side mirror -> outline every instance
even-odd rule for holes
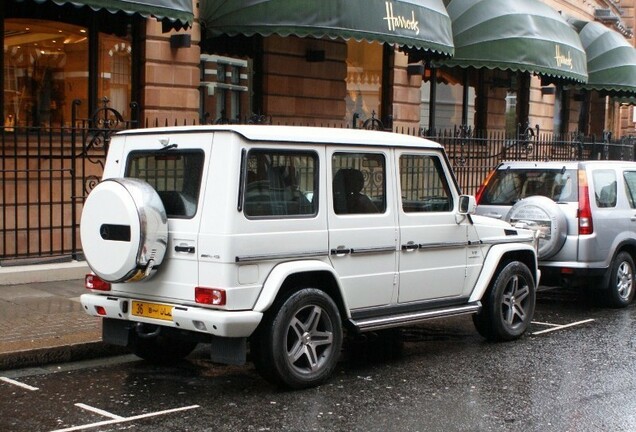
[[[476,200],[474,196],[470,195],[461,195],[459,198],[459,214],[464,215],[470,214],[474,214],[476,207]]]

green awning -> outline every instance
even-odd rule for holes
[[[586,55],[577,33],[558,12],[538,0],[452,0],[447,9],[452,21],[455,55],[451,60],[442,62],[446,66],[455,66],[520,71],[579,82],[587,82]]]
[[[256,34],[264,36],[275,34],[283,36],[294,35],[302,37],[310,36],[374,41],[435,52],[445,55],[453,55],[451,23],[442,0],[312,0],[201,0],[200,19],[208,38],[225,34],[232,36],[240,34],[250,36]]]
[[[579,35],[583,46],[587,54],[587,68],[589,77],[587,84],[580,86],[583,88],[631,96],[636,95],[636,49],[620,34],[597,22],[573,21],[573,25],[579,30]]]
[[[193,20],[192,0],[33,0],[39,3],[51,2],[59,5],[70,4],[79,7],[87,6],[96,11],[103,9],[113,13],[120,12],[124,12],[128,14],[139,14],[145,17],[153,17],[161,21],[167,21],[179,23],[182,27],[186,27],[192,24]]]

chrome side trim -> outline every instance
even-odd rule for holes
[[[382,317],[376,317],[357,320],[351,320],[351,324],[360,332],[377,330],[413,324],[427,320],[445,317],[476,313],[480,311],[482,306],[480,301],[476,301],[462,306],[454,306],[445,308],[407,313]]]
[[[432,243],[420,244],[418,245],[420,250],[446,249],[457,248],[464,248],[470,244],[467,242],[456,242],[452,243]]]
[[[385,247],[362,248],[352,248],[351,250],[351,254],[355,254],[356,255],[360,254],[364,254],[385,253],[394,252],[397,250],[395,246],[387,246]]]
[[[501,237],[482,239],[481,242],[483,244],[494,244],[515,243],[521,243],[530,242],[530,243],[534,241],[533,237],[529,236],[515,236],[513,237]]]
[[[257,255],[235,256],[235,262],[240,263],[247,262],[268,261],[272,260],[295,259],[299,259],[317,257],[325,257],[329,255],[329,251],[316,251],[312,252],[300,252],[296,253],[274,254]]]

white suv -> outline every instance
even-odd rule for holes
[[[265,126],[218,126],[135,130],[116,134],[110,145],[102,182],[89,194],[81,218],[81,236],[84,252],[93,274],[86,276],[86,286],[93,291],[80,299],[88,314],[103,317],[103,341],[128,347],[142,358],[167,363],[187,356],[199,342],[209,342],[213,361],[244,364],[248,346],[257,368],[271,381],[296,389],[316,385],[328,378],[336,366],[345,332],[368,332],[412,324],[432,318],[472,314],[478,331],[491,340],[512,340],[522,335],[532,319],[539,276],[534,233],[500,221],[473,215],[475,198],[460,194],[441,145],[415,137],[381,132],[336,129]]]
[[[539,244],[539,263],[544,283],[558,285],[582,285],[603,290],[608,304],[614,307],[625,307],[631,303],[635,293],[634,284],[636,248],[636,162],[610,161],[561,162],[557,161],[546,162],[514,161],[500,164],[488,177],[477,195],[477,213],[483,215],[506,220],[516,224],[521,222],[542,232]]]

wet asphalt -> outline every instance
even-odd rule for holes
[[[380,337],[348,342],[334,378],[320,387],[294,392],[279,390],[260,378],[252,366],[222,366],[208,362],[204,345],[181,364],[170,367],[157,367],[128,356],[4,372],[0,375],[32,388],[28,389],[11,382],[0,381],[0,431],[98,430],[103,431],[415,431],[636,431],[636,356],[634,331],[636,304],[620,311],[599,306],[597,300],[565,289],[540,292],[534,323],[522,340],[506,343],[487,343],[477,334],[469,317],[445,319],[401,330],[401,345]]]

